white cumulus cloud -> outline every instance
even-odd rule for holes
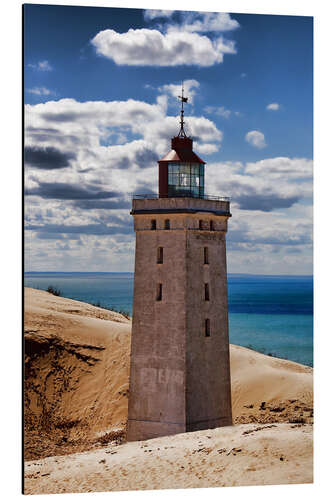
[[[179,30],[190,32],[221,32],[230,31],[236,29],[240,26],[237,20],[231,18],[229,13],[219,13],[209,12],[205,13],[195,12],[183,12],[183,22],[179,25],[172,25],[168,26],[168,31]]]
[[[183,83],[184,87],[184,96],[189,97],[192,103],[193,103],[194,98],[196,91],[200,86],[200,84],[197,80],[193,79],[185,80]],[[161,92],[168,94],[173,97],[177,99],[181,92],[181,87],[180,83],[178,84],[166,84],[162,86],[157,89]]]
[[[179,117],[168,115],[166,95],[162,95],[152,104],[132,99],[125,101],[95,101],[79,102],[74,99],[53,100],[25,107],[27,159],[25,188],[29,190],[25,203],[27,231],[26,245],[27,269],[98,270],[129,270],[133,268],[134,236],[132,221],[129,214],[131,194],[157,192],[158,180],[157,160],[170,150],[170,137],[179,132]],[[212,120],[198,116],[186,116],[186,133],[195,137],[194,150],[207,161],[205,179],[205,194],[231,196],[231,208],[233,216],[230,222],[228,237],[232,272],[247,272],[251,269],[269,273],[278,272],[304,273],[311,272],[312,243],[311,239],[312,197],[312,160],[303,158],[275,157],[253,162],[222,162],[211,164],[205,155],[215,152],[220,146],[223,136]],[[200,87],[193,85],[193,92]]]
[[[277,158],[268,158],[255,162],[231,162],[211,164],[206,165],[206,174],[207,193],[214,195],[218,193],[232,197],[233,204],[237,204],[240,209],[268,212],[285,208],[289,208],[306,199],[309,204],[312,200],[313,160],[303,158],[275,157]]]
[[[259,131],[255,130],[247,133],[245,137],[245,140],[254,147],[261,149],[265,147],[266,147],[265,137],[263,133]]]
[[[51,161],[57,165],[70,165],[74,168],[64,168],[62,176],[64,182],[81,183],[80,171],[84,173],[84,178],[92,182],[103,180],[110,189],[111,173],[121,170],[121,176],[128,170],[138,170],[156,166],[156,160],[170,150],[170,139],[179,132],[179,118],[175,116],[167,116],[166,96],[158,96],[155,105],[131,99],[124,101],[96,101],[78,102],[72,98],[25,106],[26,144],[29,149],[29,153],[39,166],[38,171],[33,170],[33,179],[56,180],[58,175],[51,167]],[[197,145],[206,153],[215,152],[222,140],[222,134],[211,120],[203,117],[188,116],[185,123],[186,133],[194,137]]]
[[[40,61],[36,64],[28,64],[28,67],[30,67],[39,71],[52,71],[53,69],[53,68],[47,60],[42,60],[44,61]]]
[[[219,107],[211,106],[206,106],[204,109],[205,112],[209,114],[215,114],[219,116],[221,116],[227,119],[231,116],[232,112],[231,110],[227,109],[223,106]]]
[[[248,162],[246,166],[246,173],[253,175],[271,176],[272,181],[276,182],[277,178],[288,180],[297,180],[298,182],[305,181],[312,181],[313,171],[313,160],[301,158],[275,157],[275,158],[266,159],[255,162]]]
[[[225,40],[221,37],[213,40],[205,36],[183,31],[174,31],[163,34],[157,30],[143,29],[131,29],[125,33],[119,33],[111,29],[107,29],[98,33],[91,41],[97,52],[99,54],[112,60],[119,65],[144,66],[163,66],[194,65],[206,67],[222,62],[224,54],[235,54],[236,51],[234,42]]]
[[[167,18],[171,17],[174,12],[173,10],[161,10],[147,9],[146,11],[145,9],[144,16],[145,20],[152,20],[158,18]]]
[[[266,109],[269,110],[275,111],[279,110],[280,106],[278,103],[271,103],[266,106]]]
[[[29,89],[26,91],[32,94],[41,96],[42,95],[49,95],[54,93],[54,92],[44,87],[36,87]]]

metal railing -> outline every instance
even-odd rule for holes
[[[172,196],[165,196],[154,193],[151,193],[147,194],[132,194],[132,199],[149,199],[170,198],[192,198],[208,200],[213,201],[223,201],[230,202],[231,198],[226,196],[219,196],[209,195],[195,196],[192,194],[181,194],[177,195],[173,194]]]

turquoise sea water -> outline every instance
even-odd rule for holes
[[[236,344],[252,348],[258,351],[313,366],[313,276],[276,276],[228,274],[229,329],[230,342]],[[97,303],[101,305],[132,313],[133,283],[133,273],[76,273],[30,272],[25,274],[24,285],[30,287],[44,289],[51,285],[60,289],[63,296],[91,303]]]

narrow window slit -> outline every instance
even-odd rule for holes
[[[203,230],[203,220],[199,220],[199,230]]]
[[[157,301],[161,301],[162,299],[162,285],[163,284],[159,283],[157,285],[157,294],[156,299]]]
[[[151,230],[156,230],[156,220],[154,219],[152,220],[151,221]]]
[[[157,262],[158,264],[162,264],[163,262],[163,247],[158,247],[157,252]]]
[[[208,251],[208,247],[204,247],[204,264],[209,264]]]
[[[214,222],[212,219],[210,222],[210,231],[214,231]]]
[[[207,283],[205,283],[205,289],[204,287],[205,293],[205,301],[209,301],[210,300],[209,293],[209,284]]]
[[[171,220],[167,219],[165,221],[165,229],[168,230],[170,229],[170,221]]]
[[[210,319],[205,319],[205,335],[206,337],[210,337]]]

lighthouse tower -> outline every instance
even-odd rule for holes
[[[127,439],[132,441],[185,432],[218,427],[232,424],[230,379],[226,261],[226,245],[227,219],[231,216],[228,198],[205,196],[204,191],[204,176],[205,162],[195,154],[191,138],[186,136],[184,128],[184,104],[187,100],[182,89],[180,130],[178,136],[171,139],[171,151],[159,161],[159,195],[133,196],[132,208],[136,241],[133,316],[131,348],[129,404]]]

